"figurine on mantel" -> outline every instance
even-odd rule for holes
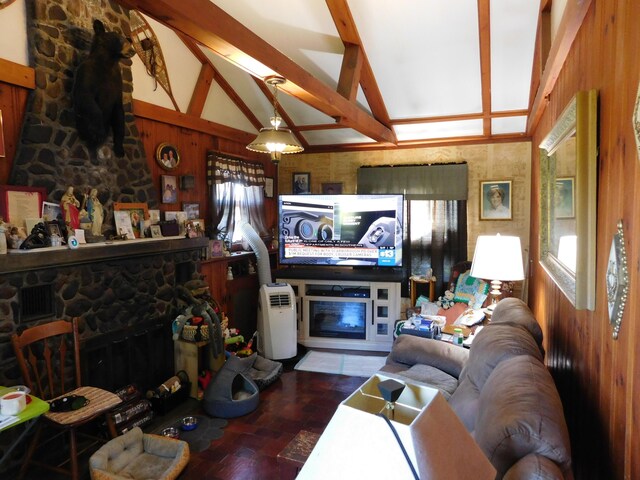
[[[94,236],[102,236],[102,227],[104,216],[104,210],[103,206],[97,196],[97,188],[92,188],[90,194],[87,200],[87,211],[90,219],[92,223],[91,232]]]
[[[79,228],[79,212],[80,202],[76,198],[74,194],[74,187],[70,185],[61,199],[60,204],[65,222],[68,227],[74,230]]]

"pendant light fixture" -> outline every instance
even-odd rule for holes
[[[282,154],[298,153],[303,151],[304,149],[292,133],[290,129],[281,127],[282,119],[277,113],[278,101],[278,86],[283,84],[287,81],[283,77],[275,75],[264,78],[266,83],[274,88],[274,112],[272,117],[270,118],[271,128],[262,128],[255,140],[246,147],[249,150],[260,153],[269,153],[274,164],[279,163]]]

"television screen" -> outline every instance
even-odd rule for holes
[[[280,195],[279,200],[279,217],[280,221],[279,242],[279,262],[284,265],[332,265],[398,267],[402,265],[402,243],[403,195]]]

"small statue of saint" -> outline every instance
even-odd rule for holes
[[[103,206],[97,196],[97,189],[91,189],[89,197],[88,197],[86,206],[89,217],[92,223],[91,231],[94,236],[98,236],[102,235],[102,226],[104,218],[104,210]]]
[[[63,195],[60,202],[64,220],[67,226],[74,230],[79,228],[79,212],[80,202],[76,198],[74,194],[74,186],[69,186],[67,190]]]

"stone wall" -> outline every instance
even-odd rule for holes
[[[88,53],[93,35],[93,19],[101,20],[107,29],[129,35],[129,12],[110,0],[27,0],[28,35],[31,63],[35,70],[36,88],[30,95],[19,144],[10,179],[10,184],[46,187],[48,201],[58,203],[67,186],[73,186],[77,197],[97,187],[99,199],[105,207],[104,234],[114,231],[112,202],[147,202],[151,208],[157,208],[158,198],[132,112],[132,80],[130,59],[122,62],[122,73],[124,84],[123,98],[125,107],[125,157],[119,158],[113,154],[111,135],[105,145],[96,151],[89,150],[79,138],[76,130],[71,95],[74,76],[77,66]]]
[[[22,382],[10,338],[12,333],[34,324],[79,316],[81,339],[85,341],[101,335],[131,328],[143,323],[170,323],[178,314],[174,291],[177,282],[176,275],[177,264],[186,267],[186,280],[198,278],[197,265],[201,252],[196,250],[102,261],[83,265],[55,266],[23,272],[9,273],[0,276],[0,385],[14,385]],[[52,286],[54,311],[52,316],[31,321],[20,318],[21,289],[29,286]]]

